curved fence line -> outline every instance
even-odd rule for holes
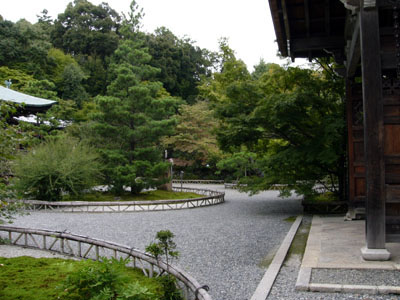
[[[173,191],[179,191],[192,192],[204,195],[204,197],[189,199],[166,200],[144,201],[114,201],[110,202],[64,201],[57,201],[53,202],[49,201],[33,200],[23,200],[22,202],[26,205],[26,209],[34,211],[38,210],[42,210],[58,212],[88,212],[92,213],[113,212],[127,212],[150,211],[179,210],[219,204],[224,202],[225,193],[206,189],[173,187]]]
[[[176,184],[180,183],[187,184],[224,184],[225,181],[223,180],[200,180],[194,179],[190,180],[183,180],[175,179],[171,181]]]
[[[207,293],[208,287],[202,286],[190,275],[178,267],[166,263],[159,259],[155,259],[152,255],[134,248],[98,239],[91,238],[66,232],[54,231],[39,229],[22,228],[18,227],[0,225],[0,237],[9,241],[10,245],[15,245],[60,253],[66,255],[79,258],[98,260],[102,257],[129,258],[131,262],[126,266],[140,268],[146,277],[157,277],[165,273],[168,273],[176,278],[178,286],[183,292],[185,299],[211,300],[211,296]]]

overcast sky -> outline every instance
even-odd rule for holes
[[[214,51],[218,50],[218,40],[222,37],[227,37],[231,48],[235,51],[236,57],[242,59],[247,65],[249,70],[263,58],[267,62],[272,62],[283,64],[287,60],[281,60],[276,56],[277,48],[270,10],[268,4],[268,0],[201,0],[136,0],[140,7],[144,9],[145,16],[142,21],[144,31],[153,32],[156,28],[164,26],[171,30],[178,37],[188,36],[195,41],[197,46]],[[55,18],[60,13],[64,11],[67,5],[72,0],[4,0],[0,7],[0,14],[5,19],[15,22],[23,18],[33,23],[37,21],[37,16],[44,9],[48,10],[50,17]],[[128,11],[131,0],[111,0],[107,1],[95,0],[89,0],[94,4],[106,2],[119,13]]]

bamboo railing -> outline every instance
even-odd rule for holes
[[[224,184],[224,180],[213,180],[195,179],[187,179],[183,180],[177,179],[173,179],[173,181],[172,182],[176,184],[180,183],[187,184]]]
[[[20,200],[25,204],[25,208],[32,211],[41,210],[60,212],[88,212],[92,213],[109,212],[125,212],[148,211],[178,210],[220,204],[224,202],[225,193],[206,189],[173,187],[173,191],[179,191],[192,192],[204,195],[204,197],[189,199],[167,200],[145,201],[122,201],[102,202],[70,201],[52,201],[30,200]]]
[[[128,258],[132,261],[126,266],[140,268],[146,277],[156,277],[166,273],[170,274],[176,278],[178,286],[182,291],[185,299],[212,300],[211,296],[207,293],[208,287],[202,286],[190,275],[176,266],[171,265],[155,258],[151,255],[134,248],[102,240],[74,234],[67,232],[54,231],[39,229],[22,228],[18,227],[0,225],[0,236],[3,240],[7,240],[11,245],[15,245],[55,252],[77,258],[98,260],[102,257]]]

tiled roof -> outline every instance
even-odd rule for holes
[[[49,100],[37,97],[32,96],[19,92],[15,91],[11,89],[0,86],[0,100],[3,100],[12,102],[20,104],[24,103],[27,107],[34,107],[38,108],[43,107],[49,107],[57,102],[55,101]]]

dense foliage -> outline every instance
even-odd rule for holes
[[[17,107],[5,102],[0,102],[0,224],[11,221],[20,210],[22,208],[20,204],[8,202],[9,200],[15,197],[14,191],[10,188],[9,183],[12,174],[11,167],[11,162],[15,157],[17,150],[18,144],[24,144],[25,136],[20,132],[18,127],[11,125],[7,122],[13,113],[16,111]]]
[[[28,153],[21,153],[14,163],[14,170],[15,174],[18,178],[17,186],[24,197],[28,196],[41,200],[53,201],[60,200],[63,193],[68,193],[75,196],[81,195],[84,190],[90,188],[99,182],[101,166],[98,155],[94,151],[94,150],[83,143],[68,137],[61,137],[56,139],[50,139],[43,143],[35,147]]]
[[[53,21],[44,10],[34,25],[24,20],[14,23],[0,17],[0,81],[12,79],[12,88],[33,95],[58,101],[46,114],[39,114],[39,125],[19,127],[15,132],[8,125],[0,136],[0,142],[10,143],[0,158],[0,170],[3,178],[11,158],[8,150],[23,148],[33,156],[31,147],[60,135],[60,129],[66,126],[65,135],[72,136],[84,144],[91,145],[103,161],[103,182],[120,194],[128,187],[134,195],[149,187],[157,187],[167,179],[167,169],[171,166],[165,161],[164,150],[175,160],[174,172],[185,171],[185,177],[219,177],[245,182],[249,190],[256,192],[270,187],[275,184],[282,184],[282,195],[289,195],[292,189],[303,195],[313,195],[318,184],[344,198],[345,162],[343,82],[332,73],[320,70],[278,66],[261,61],[251,74],[244,63],[236,58],[226,39],[221,40],[219,53],[213,53],[196,46],[190,38],[179,38],[164,26],[148,34],[141,30],[142,11],[133,0],[128,15],[120,15],[106,3],[95,5],[86,0],[75,0]],[[74,192],[75,188],[55,187],[51,181],[52,193],[39,188],[36,192],[28,191],[32,196],[58,199],[61,191]],[[22,143],[13,138],[14,134],[27,132],[29,141]],[[34,183],[26,181],[25,187],[32,188]],[[55,160],[61,153],[52,155]]]
[[[128,300],[132,299],[147,300],[161,300],[160,291],[156,294],[154,290],[152,291],[145,285],[136,281],[132,281],[131,274],[127,270],[126,264],[130,261],[127,259],[120,259],[110,258],[112,259],[102,258],[101,261],[94,262],[89,260],[82,261],[77,269],[70,273],[59,288],[62,292],[59,299],[74,300],[84,299],[95,300],[99,299],[104,300]]]
[[[32,141],[24,148],[30,153],[23,159],[32,159],[41,150],[30,148],[51,136],[59,135],[59,129],[68,124],[67,134],[94,146],[104,162],[104,183],[109,185],[119,194],[128,186],[132,193],[138,193],[144,188],[157,186],[167,179],[165,175],[169,165],[163,161],[164,149],[160,142],[163,137],[173,134],[179,105],[187,101],[193,103],[198,95],[197,87],[201,76],[209,76],[212,65],[212,55],[206,50],[193,45],[192,40],[178,38],[166,28],[159,28],[153,35],[140,31],[143,13],[134,0],[130,6],[131,11],[126,15],[120,15],[106,3],[95,5],[86,0],[76,0],[68,4],[63,13],[53,20],[43,11],[34,25],[24,20],[13,23],[0,17],[0,81],[12,80],[11,88],[32,95],[58,101],[46,114],[38,114],[40,126],[30,126]],[[81,193],[75,184],[66,188],[67,182],[53,181],[54,172],[63,173],[51,159],[60,159],[65,151],[54,146],[51,150],[59,153],[47,153],[49,159],[43,160],[41,168],[36,162],[36,172],[48,167],[50,182],[44,183],[42,175],[37,178],[32,174],[29,181],[19,162],[15,169],[19,176],[23,176],[19,182],[20,186],[27,188],[27,195],[49,200],[59,199],[61,192]],[[10,156],[1,158],[2,168],[10,162]],[[13,143],[14,150],[18,147],[11,138],[5,138],[6,143]],[[8,135],[9,129],[3,135]]]
[[[300,194],[309,195],[316,193],[315,186],[319,184],[343,198],[344,192],[343,188],[345,169],[345,146],[343,137],[345,128],[343,94],[343,81],[332,74],[318,71],[262,63],[252,76],[242,61],[236,59],[231,49],[222,43],[223,61],[222,70],[202,86],[204,96],[213,102],[215,111],[220,123],[217,135],[220,147],[234,155],[219,163],[220,169],[248,169],[243,175],[247,175],[241,182],[248,184],[247,189],[254,192],[270,188],[273,184],[281,184],[282,195],[289,195],[293,189]]]

